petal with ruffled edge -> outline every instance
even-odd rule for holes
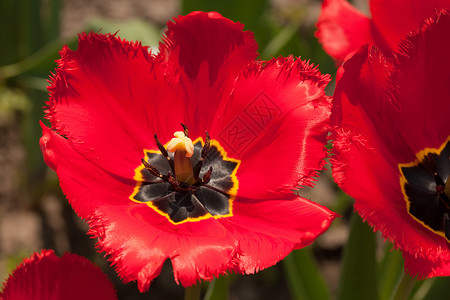
[[[286,197],[293,197],[292,191],[300,185],[311,185],[312,177],[317,176],[317,171],[322,169],[327,152],[325,147],[329,125],[329,118],[331,107],[331,98],[325,95],[324,89],[330,79],[328,75],[322,75],[317,68],[305,61],[290,57],[274,59],[264,64],[256,63],[240,73],[231,96],[223,101],[219,107],[213,126],[210,132],[211,136],[219,140],[232,157],[242,161],[237,173],[239,181],[239,196],[244,198],[277,199],[282,192]]]
[[[334,101],[332,117],[332,123],[341,127],[347,128],[359,128],[358,132],[373,136],[373,138],[382,140],[386,147],[380,150],[389,149],[383,154],[388,160],[392,159],[392,163],[397,164],[398,158],[406,158],[411,160],[415,160],[415,153],[411,151],[398,128],[394,126],[398,105],[398,103],[392,99],[392,95],[387,90],[391,84],[388,79],[394,71],[393,61],[385,57],[380,50],[372,46],[365,45],[359,49],[357,53],[347,60],[343,66],[339,68],[337,75],[337,83],[334,95]]]
[[[61,58],[58,62],[58,67],[51,79],[50,94],[46,116],[60,135],[65,136],[73,147],[91,161],[114,174],[127,178],[132,178],[136,167],[143,155],[143,148],[156,148],[152,135],[158,133],[169,138],[173,133],[173,128],[178,127],[182,116],[181,111],[173,108],[181,105],[176,94],[176,90],[168,84],[160,65],[154,63],[154,58],[149,54],[147,49],[136,43],[125,42],[110,34],[104,35],[92,33],[80,35],[78,50],[72,51],[65,46],[60,52]]]
[[[447,138],[450,134],[449,126],[447,121],[450,108],[450,62],[449,50],[450,46],[450,17],[448,11],[443,10],[432,17],[426,20],[421,28],[408,35],[399,46],[400,51],[393,67],[396,71],[390,76],[388,88],[397,105],[401,105],[401,113],[395,114],[394,125],[402,135],[402,139],[415,154],[425,148],[438,148]],[[411,162],[405,159],[401,161],[402,163]]]
[[[387,53],[387,50],[394,51],[399,51],[398,43],[410,32],[415,30],[420,27],[424,20],[435,15],[437,11],[447,8],[450,8],[450,3],[446,0],[429,0],[425,1],[421,0],[370,0],[370,9],[374,28],[375,28],[374,32],[378,33],[383,41],[385,41],[385,45],[375,44]],[[383,49],[383,46],[387,46],[389,49]]]
[[[405,261],[405,270],[410,274],[414,276],[417,274],[421,274],[420,278],[430,278],[440,276],[450,276],[450,252],[446,251],[447,252],[440,253],[439,258],[441,259],[437,260],[429,259],[431,257],[424,257],[416,255],[413,253],[403,252],[403,256]]]
[[[237,74],[257,57],[257,45],[252,32],[243,30],[244,25],[225,18],[215,12],[194,12],[186,16],[180,16],[172,22],[168,23],[163,42],[160,46],[160,53],[158,57],[167,64],[167,73],[177,74],[178,83],[183,91],[182,95],[185,101],[185,123],[189,128],[192,137],[204,136],[205,130],[210,130],[212,121],[217,113],[220,102],[231,93]]]
[[[387,61],[379,51],[363,49],[353,56],[342,68],[335,96],[338,105],[335,112],[342,115],[333,118],[340,127],[333,132],[334,150],[335,156],[332,160],[334,178],[342,189],[355,199],[355,208],[365,220],[403,251],[406,259],[405,268],[415,275],[424,276],[437,276],[448,273],[446,269],[450,255],[449,245],[444,237],[434,234],[416,221],[409,214],[400,183],[399,165],[415,161],[417,152],[429,148],[438,148],[449,136],[448,126],[445,122],[447,113],[450,109],[448,101],[449,91],[446,82],[450,76],[448,67],[449,59],[447,51],[450,41],[446,33],[450,27],[450,19],[447,13],[443,12],[432,20],[427,21],[423,28],[404,42],[397,61]],[[383,77],[383,69],[388,69],[387,75]]]
[[[340,62],[344,61],[346,57],[352,54],[361,46],[368,43],[372,43],[371,30],[371,22],[370,18],[361,13],[346,0],[325,0],[322,4],[321,12],[316,25],[317,27],[316,35],[326,52],[336,60]]]
[[[116,292],[112,284],[107,277],[100,269],[87,259],[75,254],[67,253],[60,257],[56,256],[53,250],[43,250],[39,253],[36,253],[29,258],[27,258],[15,269],[7,280],[3,285],[3,290],[0,294],[0,298],[4,300],[23,300],[27,299],[40,300],[63,299],[71,300],[88,299],[117,299]]]
[[[238,240],[241,251],[241,256],[238,263],[242,273],[250,274],[271,266],[281,260],[293,250],[302,248],[310,244],[320,235],[327,230],[331,223],[337,215],[326,208],[303,198],[298,197],[292,200],[270,200],[258,202],[257,205],[238,199],[234,202],[234,218],[224,218],[221,222]]]

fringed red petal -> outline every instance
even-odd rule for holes
[[[329,127],[329,118],[331,107],[331,98],[325,95],[324,89],[330,79],[328,75],[321,74],[318,69],[308,62],[290,57],[271,60],[265,64],[257,63],[242,72],[236,81],[233,92],[230,97],[221,103],[212,129],[210,133],[221,142],[231,157],[242,160],[237,175],[240,181],[238,194],[242,197],[276,199],[283,193],[288,197],[293,197],[292,191],[299,185],[312,185],[312,179],[325,164],[327,135]]]
[[[333,109],[332,120],[333,124],[343,127],[356,128],[357,132],[373,136],[374,139],[379,139],[382,143],[386,144],[386,148],[380,147],[381,151],[388,150],[382,154],[388,159],[393,159],[392,163],[398,163],[398,158],[413,160],[415,159],[415,153],[411,151],[406,142],[402,133],[396,125],[399,105],[398,101],[392,96],[392,91],[388,88],[391,84],[389,78],[395,71],[395,67],[392,60],[385,57],[379,49],[367,46],[363,46],[338,70],[338,81],[335,92],[334,99],[335,103]]]
[[[418,279],[423,279],[435,277],[440,276],[450,276],[450,252],[444,252],[438,254],[439,260],[434,260],[432,256],[420,256],[414,253],[407,252],[403,252],[403,256],[405,261],[405,271],[413,277],[417,276]]]
[[[203,136],[205,130],[210,130],[211,121],[218,112],[218,107],[221,101],[231,93],[237,74],[257,57],[257,45],[252,32],[243,30],[244,25],[225,18],[215,12],[194,12],[186,16],[180,16],[172,22],[168,22],[165,37],[160,45],[160,52],[158,59],[162,60],[167,66],[166,72],[177,75],[178,84],[183,92],[181,96],[185,101],[185,118],[183,122],[188,125],[193,136]]]
[[[282,200],[274,200],[262,201],[255,205],[244,200],[238,199],[235,202],[235,217],[228,219],[223,219],[222,223],[236,238],[242,252],[239,261],[239,268],[243,274],[251,274],[271,266],[275,263],[281,260],[293,250],[302,248],[310,244],[320,235],[327,230],[331,223],[337,215],[324,207],[305,199],[298,197],[290,201]],[[275,222],[278,226],[273,226]]]
[[[393,67],[396,71],[389,77],[388,88],[392,97],[397,103],[402,104],[401,113],[395,116],[394,125],[403,135],[403,140],[414,153],[421,151],[426,144],[428,148],[438,148],[450,135],[449,125],[447,121],[450,108],[450,91],[449,87],[450,69],[450,59],[449,55],[450,43],[450,17],[448,11],[441,11],[432,18],[428,19],[420,29],[406,37],[399,46],[400,51]],[[404,163],[412,161],[404,159]]]
[[[149,287],[152,279],[159,275],[162,265],[166,259],[170,259],[173,267],[175,281],[185,286],[193,285],[201,279],[210,280],[234,269],[239,256],[239,248],[234,239],[218,220],[212,218],[199,222],[189,222],[177,225],[172,224],[145,204],[129,205],[128,214],[123,214],[127,206],[100,210],[96,217],[89,222],[91,229],[89,233],[99,238],[98,244],[99,250],[104,251],[109,254],[109,259],[116,269],[121,278],[126,282],[137,280],[140,292],[146,291]]]
[[[424,20],[436,14],[439,10],[443,9],[450,8],[450,3],[446,0],[429,0],[425,1],[419,0],[370,0],[370,9],[375,30],[374,31],[379,35],[380,41],[382,40],[385,44],[376,43],[377,46],[384,50],[398,51],[398,46],[400,42],[409,32],[414,31],[421,26]]]
[[[3,285],[3,290],[0,294],[1,300],[25,300],[29,299],[38,300],[50,300],[65,299],[69,300],[90,299],[117,299],[116,292],[112,284],[101,270],[86,258],[79,256],[75,254],[67,253],[60,257],[56,256],[53,250],[43,250],[39,253],[35,253],[31,258],[26,258],[13,272]]]
[[[153,63],[154,58],[149,54],[147,49],[139,44],[124,41],[113,35],[90,34],[80,34],[78,49],[73,51],[64,46],[55,74],[51,77],[50,96],[46,112],[53,128],[61,135],[66,137],[73,148],[84,155],[87,159],[116,175],[124,177],[133,177],[133,171],[143,154],[142,149],[156,148],[152,135],[156,133],[169,140],[175,128],[178,128],[183,112],[172,108],[181,106],[175,90],[168,84],[159,65]],[[157,123],[155,115],[162,121]]]
[[[326,0],[322,2],[322,9],[316,25],[317,27],[316,35],[326,52],[340,63],[344,61],[346,57],[352,54],[361,46],[365,44],[372,43],[371,28],[371,20],[352,6],[347,0]]]

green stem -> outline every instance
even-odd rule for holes
[[[411,277],[408,273],[404,273],[401,280],[398,285],[394,294],[392,298],[392,300],[405,300],[409,299],[409,297],[414,286],[416,282],[415,278]]]
[[[205,295],[203,299],[206,300],[227,300],[228,298],[228,280],[229,280],[228,276],[224,275],[217,278],[213,281],[209,283],[208,288]]]
[[[184,300],[200,300],[201,296],[201,284],[198,284],[185,288],[185,293]]]

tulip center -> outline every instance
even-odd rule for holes
[[[164,147],[155,133],[154,138],[159,151],[153,150],[144,150],[145,155],[140,166],[135,169],[136,186],[129,198],[133,201],[146,204],[174,224],[197,221],[213,217],[214,218],[227,217],[232,215],[232,204],[235,198],[238,187],[238,181],[236,173],[241,161],[229,157],[218,141],[210,139],[207,131],[205,141],[200,137],[193,141],[189,138],[188,128],[182,124],[184,131],[176,131],[173,137]]]
[[[399,164],[399,168],[401,175],[400,181],[405,200],[407,204],[408,212],[415,220],[431,231],[445,238],[450,243],[450,137],[438,149],[428,148],[419,152],[416,161],[408,164]]]

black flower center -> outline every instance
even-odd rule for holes
[[[189,221],[197,221],[211,217],[217,218],[232,216],[232,204],[238,188],[238,182],[236,174],[240,161],[232,158],[228,158],[226,153],[217,140],[209,140],[209,134],[204,142],[201,137],[193,141],[194,152],[190,160],[192,167],[193,179],[182,181],[177,176],[176,160],[177,152],[173,154],[168,152],[155,135],[155,139],[160,151],[150,150],[144,150],[145,157],[142,161],[143,165],[138,167],[135,171],[137,183],[130,199],[137,202],[146,203],[152,208],[169,219],[172,223],[177,224]],[[187,137],[187,128],[184,129]]]
[[[407,164],[400,164],[399,168],[402,176],[401,179],[402,190],[406,199],[409,214],[417,221],[428,229],[437,234],[444,237],[450,242],[450,138],[438,149],[426,149],[417,154],[418,159],[415,162]]]

